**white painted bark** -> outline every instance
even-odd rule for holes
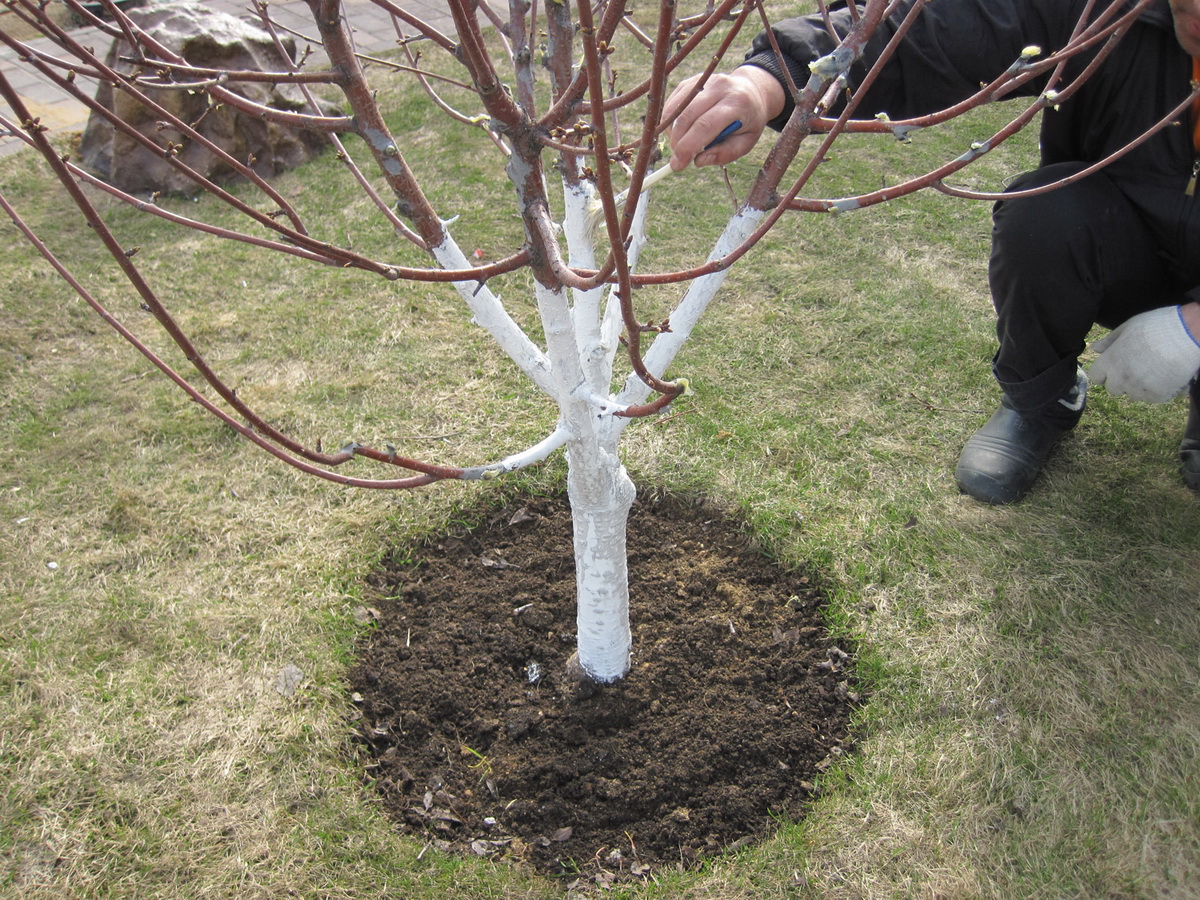
[[[629,671],[632,641],[630,625],[626,535],[628,515],[636,493],[633,483],[615,454],[596,445],[573,445],[568,452],[568,488],[573,520],[577,594],[578,663],[583,672],[594,681],[608,683],[624,677]]]
[[[564,446],[569,438],[565,428],[560,425],[542,440],[524,450],[511,454],[496,462],[467,469],[464,478],[471,480],[486,479],[496,477],[541,463],[553,453]]]
[[[473,281],[454,282],[455,287],[472,312],[475,322],[489,332],[503,350],[539,388],[552,397],[556,395],[550,364],[544,355],[505,310],[501,301],[487,286]],[[442,268],[449,270],[470,269],[472,264],[447,232],[443,243],[431,249],[431,253]]]
[[[695,279],[670,315],[671,331],[657,336],[643,358],[648,370],[657,377],[662,378],[666,370],[691,334],[696,324],[725,280],[728,270],[724,269]],[[724,258],[752,233],[764,214],[762,210],[742,210],[731,219],[708,257],[710,261]],[[616,400],[623,405],[635,405],[644,403],[651,389],[635,375],[631,373]],[[625,419],[618,424],[623,429],[631,420]]]
[[[611,385],[612,373],[615,356],[620,345],[620,337],[624,328],[624,323],[614,285],[610,292],[601,329],[601,343],[608,348],[608,384]],[[637,271],[642,251],[647,241],[646,230],[650,193],[647,189],[640,195],[629,234],[627,255],[628,267],[631,272]]]
[[[563,231],[567,242],[568,258],[571,265],[580,269],[594,269],[596,265],[594,243],[588,228],[589,210],[595,197],[594,190],[585,181],[574,185],[564,184],[564,210]],[[607,391],[608,385],[603,379],[604,373],[596,368],[597,359],[603,357],[603,351],[597,356],[599,338],[600,304],[605,288],[601,285],[589,290],[573,290],[573,318],[581,358],[593,390]]]
[[[599,286],[587,291],[575,291],[573,313],[579,350],[588,381],[595,393],[606,396],[610,391],[615,357],[620,345],[620,336],[623,326],[619,303],[614,301],[615,289]],[[563,229],[566,237],[570,264],[577,269],[594,269],[597,265],[590,215],[595,195],[591,187],[583,183],[575,187],[564,186],[565,210]],[[640,197],[631,229],[627,257],[630,270],[636,270],[641,252],[646,242],[645,232],[650,191],[644,191]]]
[[[618,432],[604,424],[584,369],[567,291],[538,285],[535,289],[547,342],[547,351],[554,375],[561,422],[568,435],[568,495],[572,512],[577,594],[578,663],[586,677],[603,683],[618,680],[628,672],[631,646],[625,531],[628,513],[636,492],[617,455],[615,442]]]
[[[614,363],[623,323],[611,290],[570,291],[534,283],[546,344],[544,354],[522,332],[487,286],[465,281],[456,285],[480,324],[494,336],[504,350],[557,404],[560,420],[554,432],[530,450],[480,470],[481,478],[523,465],[565,443],[568,463],[568,494],[572,512],[577,598],[577,663],[584,676],[602,684],[618,680],[629,672],[632,646],[626,540],[628,516],[637,492],[618,456],[618,441],[629,419],[612,416],[615,410],[645,401],[651,390],[632,374],[618,397],[612,395]],[[661,377],[724,281],[724,271],[694,281],[672,314],[670,332],[658,335],[645,358],[650,370]],[[564,232],[571,264],[583,270],[596,267],[593,239],[588,228],[589,187],[565,190]],[[754,212],[735,215],[716,245],[709,259],[722,258],[751,232],[762,215]],[[634,270],[645,236],[647,194],[643,194],[636,212],[629,245],[630,268]],[[466,268],[470,264],[449,236],[433,253],[445,268]]]

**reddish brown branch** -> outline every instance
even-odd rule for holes
[[[424,37],[450,53],[454,53],[456,45],[454,41],[417,16],[411,13],[389,0],[370,0],[373,4],[387,11],[396,19],[403,22],[418,31]]]
[[[1167,127],[1179,122],[1200,96],[1200,86],[1196,86],[1187,98],[1138,137],[1117,151],[1072,175],[1036,188],[1015,191],[997,192],[980,192],[946,186],[939,177],[927,185],[949,196],[967,199],[990,201],[1028,197],[1051,192],[1081,180],[1114,163]],[[860,199],[869,202],[869,194]]]

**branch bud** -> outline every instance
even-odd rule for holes
[[[811,73],[824,80],[832,80],[848,70],[854,59],[853,51],[845,47],[839,47],[831,53],[810,63],[809,68]]]

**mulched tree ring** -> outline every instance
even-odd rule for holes
[[[575,589],[570,514],[565,498],[523,497],[489,513],[483,526],[439,536],[379,571],[372,579],[376,625],[349,680],[360,715],[358,732],[371,758],[368,773],[400,828],[418,833],[439,849],[518,859],[547,875],[601,883],[644,876],[661,867],[685,865],[769,835],[779,820],[800,818],[814,793],[814,779],[848,747],[848,723],[858,703],[847,650],[829,637],[821,619],[825,595],[810,575],[783,569],[758,550],[736,523],[705,502],[668,496],[639,501],[629,519],[629,551],[634,660],[629,676],[612,686],[580,685],[567,677],[567,662],[575,646]]]

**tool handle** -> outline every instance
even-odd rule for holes
[[[701,152],[707,151],[723,142],[739,130],[743,124],[741,120],[735,120],[728,125],[709,143],[703,147]]]

